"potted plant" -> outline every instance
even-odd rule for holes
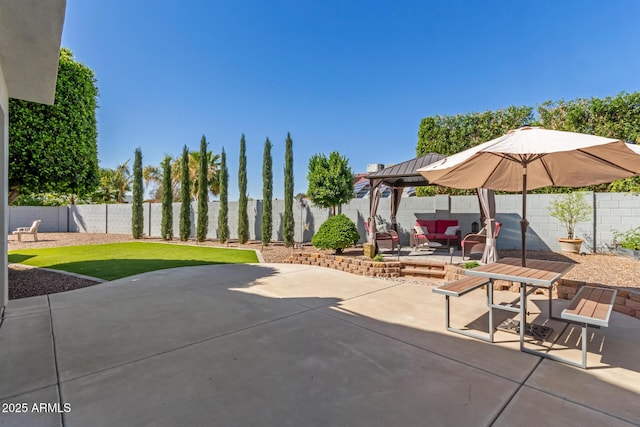
[[[576,238],[574,234],[576,225],[578,222],[590,220],[592,209],[587,202],[584,192],[573,192],[561,195],[550,203],[549,211],[551,216],[559,220],[560,223],[565,226],[567,233],[567,238],[558,238],[562,251],[568,252],[579,253],[583,240]]]
[[[621,232],[617,230],[614,230],[614,242],[618,254],[623,256],[632,257],[636,260],[640,260],[640,227],[632,229],[625,232]]]

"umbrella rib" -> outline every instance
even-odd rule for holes
[[[553,176],[551,172],[547,166],[543,158],[541,161],[542,166],[543,164],[544,169],[546,172],[549,179],[551,180],[552,186],[556,186],[555,179],[554,181]]]
[[[592,158],[607,164],[608,165],[617,169],[625,171],[634,175],[638,173],[637,172],[633,170],[628,169],[612,162],[608,160],[588,152],[581,149],[576,150]]]
[[[514,155],[506,153],[490,153],[497,156],[518,163],[523,164],[528,164],[532,162],[545,156],[547,153],[533,154],[527,154],[520,158]]]

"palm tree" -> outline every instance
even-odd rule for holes
[[[207,151],[207,157],[209,190],[212,194],[217,196],[219,193],[219,179],[220,155],[216,154],[214,155],[212,151]],[[188,168],[189,166],[189,179],[191,183],[192,190],[191,192],[193,200],[197,200],[198,182],[197,176],[199,168],[200,154],[198,151],[193,151],[189,153]],[[172,164],[172,178],[174,183],[179,184],[181,180],[181,169],[182,167],[180,158],[175,158]]]
[[[161,169],[155,166],[148,165],[144,167],[142,172],[144,181],[147,188],[153,183],[155,187],[155,191],[149,193],[154,195],[151,197],[156,201],[160,200],[162,195],[162,179],[163,175]]]
[[[113,189],[117,191],[117,203],[125,203],[126,192],[131,189],[131,185],[132,179],[130,170],[128,165],[130,158],[123,163],[117,166],[114,171],[113,175],[111,177],[111,185]]]

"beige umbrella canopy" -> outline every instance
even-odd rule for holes
[[[537,127],[525,127],[510,131],[505,135],[448,157],[418,170],[431,183],[460,189],[485,188],[502,191],[523,191],[523,211],[521,223],[522,241],[522,263],[525,264],[526,232],[528,225],[526,218],[526,191],[548,186],[565,187],[579,187],[609,182],[619,179],[640,175],[640,155],[629,148],[629,145],[619,140],[578,133],[550,130]]]

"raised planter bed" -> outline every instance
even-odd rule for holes
[[[635,250],[618,247],[616,251],[619,256],[633,258],[636,260],[640,260],[640,250]]]

